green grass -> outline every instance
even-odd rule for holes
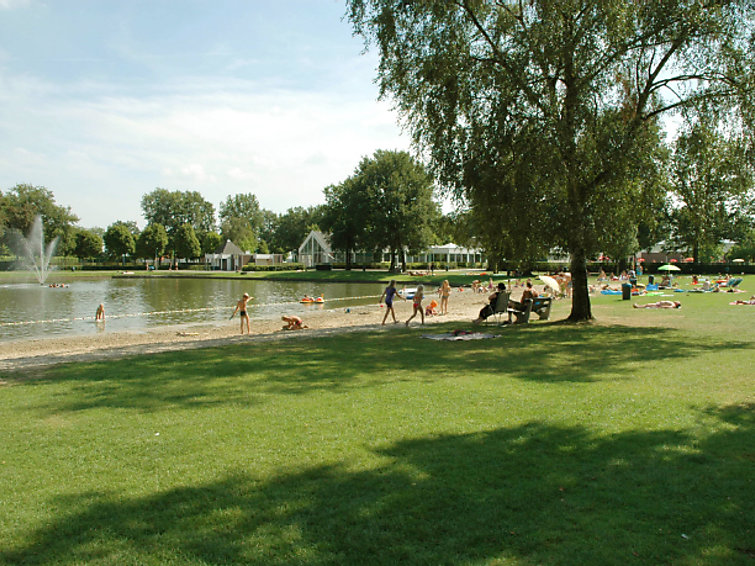
[[[417,329],[288,340],[62,366],[32,375],[5,375],[0,391],[0,564],[597,564],[752,564],[755,554],[754,515],[755,307],[728,306],[731,294],[682,295],[683,309],[676,311],[641,311],[614,297],[598,297],[593,304],[599,324],[567,325],[556,322],[502,329],[497,340],[445,343],[420,339]],[[556,319],[569,311],[563,300],[555,307]]]

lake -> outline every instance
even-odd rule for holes
[[[285,313],[304,315],[313,310],[338,309],[376,303],[385,284],[285,282],[238,280],[151,277],[136,278],[74,279],[65,287],[50,287],[37,284],[0,284],[0,341],[45,337],[53,334],[82,335],[93,334],[102,330],[102,325],[94,322],[95,311],[100,302],[105,304],[107,331],[139,331],[163,325],[183,325],[220,324],[228,321],[238,299],[245,291],[255,298],[250,304],[250,319],[276,318]],[[325,304],[305,305],[298,301],[303,295],[324,296]]]

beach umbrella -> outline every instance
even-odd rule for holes
[[[737,263],[744,263],[745,261],[745,260],[741,258],[736,258],[738,259],[733,259],[732,262]]]
[[[638,257],[637,262],[642,263],[646,262],[645,261],[645,258],[639,258]]]
[[[670,263],[676,263],[679,261],[676,259],[672,259],[671,258]]]
[[[669,264],[665,264],[667,265],[660,266],[657,271],[681,271],[679,267]]]
[[[557,281],[553,278],[549,276],[542,275],[538,278],[543,281],[546,287],[550,288],[557,294],[561,292],[560,286]]]
[[[685,258],[684,262],[688,263],[693,262],[694,262],[694,258],[690,257],[686,258]]]

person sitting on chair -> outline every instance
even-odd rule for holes
[[[524,306],[524,302],[529,299],[529,300],[533,300],[538,297],[538,293],[534,290],[532,282],[528,279],[526,283],[525,288],[522,294],[521,299],[519,302],[510,299],[508,306],[514,308],[518,310],[523,310]]]
[[[497,290],[488,297],[488,304],[480,310],[478,318],[472,321],[475,324],[479,324],[495,313],[495,309],[498,299],[499,294],[506,291],[506,285],[501,281],[497,286]]]

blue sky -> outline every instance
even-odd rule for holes
[[[350,24],[342,19],[346,2],[333,0],[0,0],[0,191],[24,182],[52,190],[58,204],[71,207],[84,227],[106,227],[116,220],[133,220],[143,227],[140,204],[141,196],[157,187],[173,190],[196,190],[217,207],[230,193],[255,193],[262,207],[281,213],[290,207],[323,203],[322,189],[351,175],[361,158],[379,149],[409,149],[409,142],[388,102],[378,102],[375,80],[376,54],[362,54],[362,39],[353,37]]]

